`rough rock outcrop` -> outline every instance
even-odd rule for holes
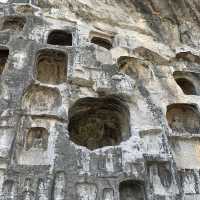
[[[0,168],[0,199],[5,200],[190,200],[200,199],[200,37],[200,0],[65,0],[0,0]]]

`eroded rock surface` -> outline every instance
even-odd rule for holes
[[[200,4],[199,0],[72,0],[0,0],[0,144],[0,199],[5,200],[195,200],[200,199],[200,38]]]

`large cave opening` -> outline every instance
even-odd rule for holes
[[[121,141],[125,140],[130,136],[129,125],[129,111],[127,107],[124,102],[119,99],[115,97],[109,97],[99,98],[84,98],[80,99],[70,108],[69,113],[69,123],[68,130],[69,128],[70,139],[75,143],[79,145],[84,146],[91,150],[107,146],[119,145]]]

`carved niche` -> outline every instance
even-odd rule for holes
[[[124,102],[117,98],[111,97],[106,97],[102,98],[84,98],[79,100],[70,108],[69,113],[69,123],[68,130],[69,128],[70,139],[75,143],[79,145],[84,146],[91,150],[92,150],[106,146],[118,145],[122,141],[126,139],[130,136],[129,129],[129,111]]]

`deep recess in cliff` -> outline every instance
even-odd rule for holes
[[[0,200],[200,200],[200,33],[200,0],[34,0],[0,0]]]

